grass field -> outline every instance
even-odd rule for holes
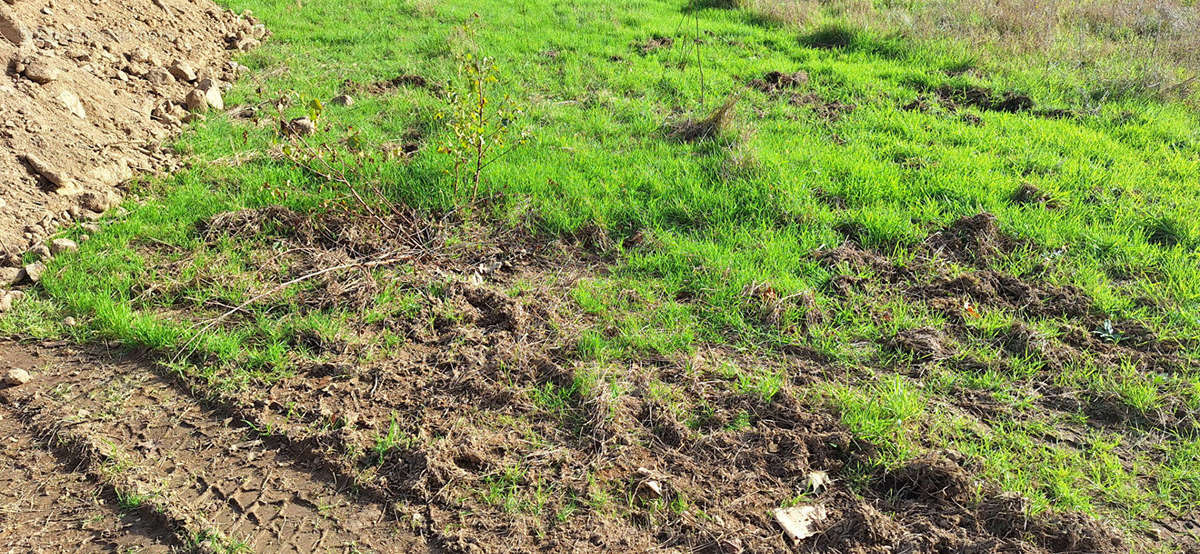
[[[252,69],[226,98],[234,110],[199,121],[177,144],[190,168],[136,184],[122,214],[109,216],[78,252],[54,258],[40,291],[0,321],[6,334],[114,342],[153,352],[197,393],[242,406],[268,406],[286,433],[338,436],[329,450],[369,483],[416,507],[435,500],[379,479],[415,451],[481,469],[434,495],[445,509],[504,523],[524,541],[569,535],[577,522],[608,518],[638,528],[708,536],[730,487],[694,487],[648,502],[632,499],[620,470],[660,461],[676,469],[700,462],[687,443],[767,449],[745,437],[772,436],[787,414],[833,414],[855,454],[830,474],[854,496],[887,497],[887,476],[931,455],[949,458],[978,480],[966,498],[974,506],[1000,489],[1024,496],[1029,516],[1085,513],[1115,527],[1135,550],[1185,549],[1200,497],[1200,377],[1195,364],[1200,351],[1200,121],[1186,87],[1187,63],[1162,62],[1175,78],[1168,87],[1129,86],[1114,95],[1088,71],[1056,72],[1053,58],[971,47],[980,35],[934,40],[919,32],[889,33],[858,11],[805,2],[772,4],[668,1],[290,1],[236,0],[228,7],[253,10],[274,36],[240,61]],[[455,179],[455,160],[474,163],[454,133],[455,108],[472,109],[472,83],[485,87],[489,107],[507,112],[482,130],[499,143],[475,186],[470,169]],[[381,400],[351,409],[340,403],[390,370],[399,376]],[[347,385],[329,404],[298,383],[324,375]],[[317,131],[303,139],[280,133],[280,121],[315,118]],[[488,531],[460,521],[438,532],[488,543]],[[772,507],[809,501],[786,486],[763,494]],[[466,463],[449,453],[465,443],[477,449]],[[462,69],[495,61],[477,80]],[[693,481],[733,475],[696,469]],[[341,93],[355,99],[349,107],[328,101]],[[659,547],[704,541],[658,539]]]

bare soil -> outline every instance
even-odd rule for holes
[[[21,534],[34,531],[40,523],[26,529],[34,517],[60,517],[66,522],[93,516],[102,524],[90,531],[88,520],[78,526],[96,536],[85,541],[96,547],[101,539],[129,545],[177,545],[195,542],[243,543],[260,552],[398,551],[415,542],[414,535],[385,516],[386,507],[358,497],[333,475],[265,430],[250,428],[242,420],[209,408],[135,357],[93,350],[75,351],[65,347],[44,348],[0,344],[0,358],[37,376],[32,383],[3,390],[3,399],[14,419],[29,427],[29,434],[47,438],[41,445],[30,439],[23,450],[10,450],[7,462],[36,480],[15,479],[14,497],[8,504],[14,515],[13,535],[45,551],[55,550],[53,540],[45,544]],[[35,496],[36,489],[57,483],[80,496],[91,490],[104,501],[103,491],[137,500],[147,509],[113,513],[112,506],[100,505],[85,513],[76,498]],[[164,521],[147,520],[152,513]],[[38,447],[61,445],[50,451]]]
[[[69,457],[59,457],[20,420],[14,411],[0,407],[0,434],[3,438],[0,456],[0,550],[7,552],[107,552],[118,551],[165,552],[180,545],[173,535],[161,527],[155,518],[119,508],[119,502],[112,490],[88,478]],[[17,353],[0,350],[5,355]]]
[[[63,224],[97,217],[120,198],[120,185],[137,174],[171,171],[179,162],[160,145],[183,128],[186,94],[210,81],[218,89],[237,78],[238,67],[229,60],[234,52],[255,46],[267,32],[251,18],[237,16],[208,1],[164,0],[131,0],[113,3],[70,0],[47,7],[44,2],[0,2],[0,131],[0,265],[17,265],[17,257]]]

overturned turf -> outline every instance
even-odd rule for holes
[[[427,544],[452,551],[488,550],[503,541],[505,551],[790,551],[793,547],[881,552],[898,544],[922,551],[1125,551],[1119,534],[1088,519],[1064,515],[1030,515],[1026,504],[971,476],[953,454],[922,458],[890,470],[873,464],[874,447],[857,439],[836,415],[803,399],[800,378],[748,395],[728,366],[783,376],[786,366],[831,371],[803,355],[747,355],[721,347],[706,348],[697,355],[614,363],[582,360],[574,348],[587,321],[567,301],[575,281],[602,271],[588,252],[566,244],[545,244],[517,235],[471,234],[471,242],[446,241],[456,227],[412,219],[392,223],[334,212],[312,218],[278,206],[219,214],[203,221],[195,231],[212,247],[281,252],[255,268],[268,281],[284,281],[323,267],[348,266],[310,281],[282,304],[268,296],[242,306],[220,325],[232,331],[254,324],[254,313],[286,307],[298,319],[332,311],[361,315],[374,310],[383,317],[354,317],[335,329],[294,327],[288,372],[264,377],[232,375],[234,369],[198,352],[190,358],[209,370],[166,372],[147,366],[137,372],[168,376],[173,391],[148,392],[155,379],[121,381],[132,395],[206,398],[216,410],[272,435],[253,447],[292,452],[351,484],[388,520],[413,531]],[[792,546],[771,511],[795,504],[822,506],[829,517],[818,524],[819,534]],[[100,421],[89,435],[108,436],[114,442],[143,440]],[[167,287],[145,293],[147,303],[188,296]],[[364,270],[347,265],[385,255],[396,262]],[[222,537],[246,532],[234,520]],[[161,352],[164,363],[179,359],[170,352]],[[271,546],[269,532],[254,540]],[[231,310],[209,308],[212,317]],[[397,305],[379,298],[406,298]],[[255,471],[253,464],[228,471]]]

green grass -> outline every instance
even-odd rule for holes
[[[1103,435],[1080,447],[1040,441],[1045,419],[1016,417],[979,429],[964,424],[944,400],[957,387],[987,391],[1018,415],[1033,405],[1031,389],[1048,379],[1073,389],[1114,394],[1139,413],[1154,412],[1170,397],[1200,400],[1200,377],[1190,370],[1160,377],[1130,366],[1079,361],[1061,374],[1047,377],[1043,360],[1004,355],[994,342],[1019,315],[990,309],[969,321],[957,354],[992,365],[985,371],[962,371],[953,360],[937,362],[924,379],[891,373],[913,361],[883,346],[900,329],[948,326],[947,318],[918,300],[871,289],[842,299],[828,288],[837,273],[812,259],[811,252],[843,242],[839,229],[854,229],[861,244],[902,263],[913,260],[925,236],[962,216],[993,212],[1003,231],[1026,242],[1027,248],[989,263],[997,270],[1036,277],[1054,284],[1079,286],[1113,322],[1139,321],[1165,339],[1200,340],[1200,225],[1192,215],[1200,208],[1200,129],[1196,112],[1185,105],[1123,95],[1078,118],[1057,119],[966,109],[980,126],[946,110],[906,111],[899,108],[938,85],[971,83],[1002,90],[1018,87],[1044,106],[1080,108],[1062,84],[1013,72],[948,76],[965,65],[962,49],[886,36],[846,25],[795,27],[760,24],[739,11],[713,8],[684,12],[684,1],[482,0],[466,3],[231,0],[223,3],[236,11],[252,9],[275,34],[263,47],[240,58],[253,72],[227,95],[229,105],[253,104],[288,95],[295,100],[284,116],[306,115],[308,100],[331,98],[345,79],[364,84],[412,73],[457,88],[456,57],[469,50],[495,58],[499,80],[493,92],[524,111],[512,124],[531,139],[486,169],[476,219],[524,228],[540,238],[583,242],[614,260],[607,272],[580,281],[570,298],[588,323],[569,355],[588,363],[611,364],[689,354],[714,343],[757,354],[809,347],[849,375],[870,367],[875,378],[824,383],[813,388],[857,436],[878,446],[878,464],[893,466],[925,448],[954,447],[981,460],[986,476],[1034,499],[1037,509],[1075,509],[1132,520],[1131,506],[1190,510],[1200,503],[1195,437],[1168,437],[1158,443],[1170,455],[1123,469],[1114,450],[1123,439]],[[275,285],[260,269],[278,255],[270,238],[205,243],[196,225],[219,212],[278,204],[311,214],[347,192],[286,160],[269,156],[281,143],[272,125],[252,126],[217,115],[195,125],[176,145],[194,166],[168,178],[139,184],[124,217],[109,217],[79,252],[52,261],[41,293],[0,320],[0,333],[115,340],[168,353],[197,352],[180,366],[220,390],[251,390],[289,375],[296,355],[293,338],[306,332],[324,341],[353,340],[353,325],[419,315],[445,291],[385,287],[367,312],[305,309],[299,303],[301,284],[248,307],[249,314],[197,333],[205,321]],[[405,136],[422,136],[422,148],[411,161],[369,157],[350,173],[354,186],[378,181],[388,198],[437,213],[465,203],[468,193],[445,174],[452,162],[436,148],[448,140],[442,97],[418,87],[402,87],[386,95],[357,95],[354,107],[325,106],[314,142],[344,153],[348,136],[369,153]],[[533,404],[560,419],[610,384],[578,371],[574,382],[532,390]],[[739,98],[732,126],[716,140],[686,143],[668,137],[671,123],[703,116],[733,96]],[[791,378],[784,370],[735,367],[723,378],[728,389],[769,404]],[[512,468],[491,477],[484,497],[507,510],[528,511],[541,493],[519,493],[526,476]],[[745,87],[768,72],[803,70],[811,76],[801,105]],[[653,391],[698,428],[714,409],[661,382]],[[1049,194],[1059,209],[1015,203],[1012,194],[1026,182]],[[380,458],[403,440],[394,422],[374,445]],[[645,52],[639,46],[652,36],[676,37],[672,47]],[[1052,339],[1070,322],[1029,321]],[[473,43],[455,28],[478,12]],[[855,106],[834,119],[819,107],[832,102]],[[69,312],[84,324],[68,330],[56,322]],[[744,411],[728,428],[755,425]],[[771,290],[775,300],[747,292]],[[396,349],[404,338],[384,337]]]

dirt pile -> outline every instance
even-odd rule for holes
[[[0,266],[16,266],[17,257],[63,223],[79,219],[93,219],[120,199],[116,186],[138,173],[174,169],[176,161],[159,146],[196,115],[189,113],[224,108],[221,96],[241,68],[229,59],[233,53],[257,46],[267,32],[250,17],[233,15],[207,0],[127,0],[120,2],[3,0],[0,9],[0,155]]]

